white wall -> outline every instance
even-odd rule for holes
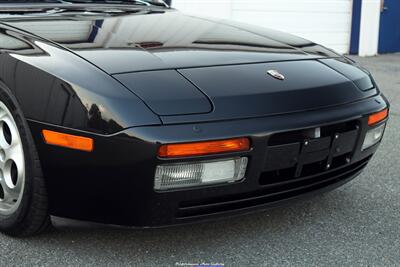
[[[348,53],[350,45],[351,24],[352,10],[352,0],[213,0],[173,0],[173,6],[181,11],[199,15],[226,18],[257,25],[284,31],[297,35],[332,48],[341,53]]]
[[[363,0],[362,4],[361,17],[360,31],[359,50],[359,56],[375,56],[378,52],[379,35],[380,23],[380,16],[381,0]]]

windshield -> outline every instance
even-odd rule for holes
[[[4,5],[11,6],[17,4],[66,4],[64,3],[72,4],[76,3],[83,4],[93,4],[97,3],[106,4],[122,4],[127,5],[127,4],[151,6],[152,5],[168,7],[171,2],[170,0],[165,1],[163,0],[20,0],[10,1],[0,0],[0,5]]]

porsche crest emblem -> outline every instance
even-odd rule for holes
[[[276,79],[281,80],[285,80],[285,76],[277,71],[278,70],[269,70],[268,69],[267,74],[275,78]]]

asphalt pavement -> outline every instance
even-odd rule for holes
[[[362,175],[335,191],[274,210],[217,221],[169,228],[137,230],[75,222],[57,218],[53,220],[56,229],[37,237],[22,239],[14,239],[0,234],[0,266],[190,266],[185,264],[218,264],[226,266],[400,266],[400,54],[366,58],[354,58],[371,71],[381,88],[392,104],[391,117],[381,148]]]

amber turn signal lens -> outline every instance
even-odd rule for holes
[[[224,153],[231,152],[248,151],[250,148],[250,140],[247,138],[239,138],[235,139],[231,139],[214,141],[199,142],[193,143],[171,144],[162,145],[159,149],[158,154],[159,157],[173,158],[176,157],[185,157],[206,155]]]
[[[370,115],[368,119],[368,125],[372,125],[377,123],[385,119],[388,115],[388,110],[387,108],[381,111]]]
[[[85,151],[89,152],[93,151],[93,139],[86,137],[79,136],[62,133],[48,130],[43,130],[42,132],[44,139],[47,144],[70,148],[73,149]]]

